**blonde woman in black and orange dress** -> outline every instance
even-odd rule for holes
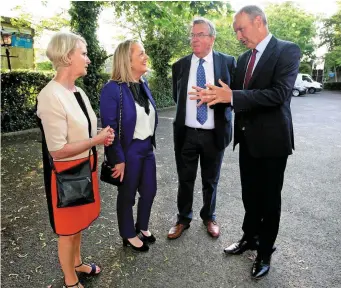
[[[42,90],[38,96],[37,114],[39,118],[44,137],[43,148],[44,176],[50,221],[54,232],[59,235],[58,244],[58,255],[65,279],[64,287],[84,287],[79,282],[77,272],[82,272],[92,275],[97,275],[101,270],[96,264],[83,264],[80,251],[81,237],[81,231],[85,229],[98,217],[100,210],[100,201],[98,187],[97,171],[92,173],[94,196],[95,202],[80,206],[61,208],[57,208],[56,176],[49,162],[49,154],[53,159],[55,170],[60,171],[78,164],[89,158],[89,150],[99,144],[111,145],[114,138],[113,130],[109,127],[103,129],[97,135],[97,119],[88,98],[82,89],[74,85],[76,79],[87,74],[87,68],[90,63],[87,53],[86,41],[78,35],[71,33],[57,33],[52,38],[48,46],[47,55],[56,70],[56,76]],[[91,165],[94,165],[96,155],[90,157]]]

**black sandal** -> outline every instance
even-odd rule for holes
[[[101,269],[97,274],[96,271],[97,265],[93,263],[87,264],[86,264],[82,262],[80,262],[82,263],[74,267],[77,268],[78,268],[82,266],[83,265],[91,267],[91,269],[90,273],[79,271],[77,271],[75,272],[84,273],[90,276],[94,276],[98,275],[101,271]],[[99,265],[98,267],[100,268]]]
[[[66,285],[65,281],[63,287],[64,288],[69,288],[73,287],[80,288],[79,284],[80,284],[79,280],[78,282],[72,285]]]

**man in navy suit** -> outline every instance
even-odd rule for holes
[[[174,122],[174,146],[178,177],[178,195],[177,199],[178,213],[178,220],[168,233],[168,239],[175,239],[181,236],[182,232],[189,227],[192,217],[193,192],[199,160],[200,158],[203,199],[203,206],[200,212],[200,216],[207,228],[207,232],[214,238],[219,237],[220,232],[215,213],[217,188],[224,151],[232,139],[231,108],[223,105],[217,105],[212,109],[204,105],[197,107],[196,103],[190,100],[188,92],[192,90],[192,86],[204,87],[205,83],[214,83],[218,86],[218,79],[223,79],[224,82],[229,84],[235,67],[235,58],[212,50],[216,34],[214,25],[207,19],[201,18],[193,21],[191,29],[190,42],[193,53],[177,61],[172,67],[173,95],[174,100],[177,104],[176,116]]]
[[[238,40],[251,50],[247,51],[238,58],[236,71],[232,89],[221,81],[222,87],[208,85],[209,91],[197,87],[196,97],[191,97],[192,101],[201,99],[201,103],[206,103],[210,106],[219,103],[232,104],[235,113],[234,134],[234,148],[239,142],[239,156],[242,191],[242,197],[245,210],[244,222],[242,227],[244,234],[241,240],[231,245],[224,250],[226,254],[240,254],[247,250],[257,250],[257,256],[252,268],[251,276],[255,279],[259,279],[265,276],[270,268],[271,254],[275,251],[274,244],[278,233],[281,210],[281,194],[288,155],[292,154],[294,147],[293,127],[290,106],[292,89],[298,73],[300,54],[300,49],[296,44],[277,39],[268,31],[267,20],[263,11],[256,6],[250,5],[243,8],[235,15],[233,26]]]

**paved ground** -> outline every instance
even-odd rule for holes
[[[102,203],[101,217],[83,235],[83,254],[87,261],[94,261],[102,266],[102,274],[96,278],[85,278],[86,287],[165,287],[225,287],[305,287],[341,287],[340,243],[341,223],[341,92],[324,92],[292,99],[292,107],[295,130],[296,153],[289,158],[283,193],[282,221],[277,243],[278,251],[273,258],[271,271],[268,277],[258,282],[251,281],[249,277],[253,254],[231,257],[223,256],[223,248],[240,237],[243,214],[238,167],[238,153],[229,146],[226,151],[222,168],[217,201],[217,213],[222,233],[219,239],[213,240],[208,236],[198,214],[202,203],[199,181],[195,188],[194,219],[189,230],[179,239],[172,241],[166,239],[167,231],[175,221],[177,188],[172,139],[172,120],[174,109],[160,112],[160,122],[157,132],[157,164],[158,192],[153,208],[150,228],[158,239],[147,254],[138,254],[123,248],[118,234],[115,202],[117,191],[107,184],[101,185]],[[2,139],[2,210],[1,245],[2,287],[62,287],[62,275],[57,259],[56,238],[49,225],[43,185],[39,136],[35,133],[30,135]]]

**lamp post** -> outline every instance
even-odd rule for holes
[[[11,37],[12,33],[6,32],[2,30],[1,31],[1,46],[2,46],[6,47],[5,56],[7,59],[8,67],[10,71],[11,69],[11,65],[10,58],[16,56],[10,56],[10,53],[8,47],[12,46],[11,45]],[[0,55],[3,56],[5,55]]]

